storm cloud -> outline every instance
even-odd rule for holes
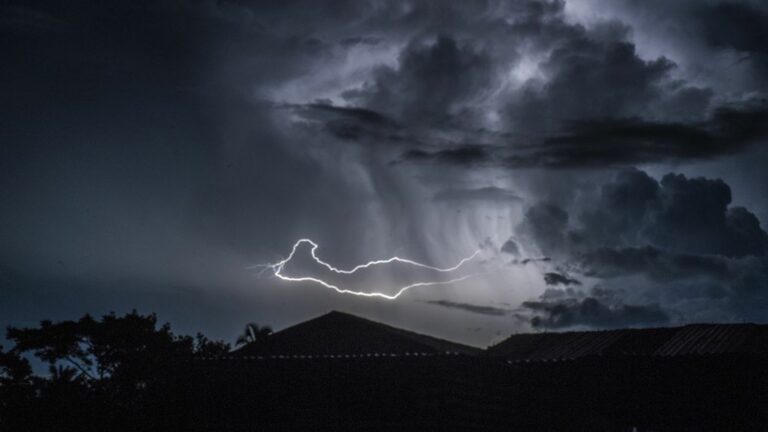
[[[531,207],[518,227],[519,233],[537,244],[543,252],[557,256],[563,266],[584,276],[599,279],[612,295],[610,299],[594,297],[588,309],[610,322],[612,314],[627,311],[628,301],[655,301],[647,304],[632,304],[635,312],[648,307],[654,312],[651,317],[661,318],[662,314],[684,314],[692,301],[709,302],[710,312],[728,316],[748,316],[767,301],[768,236],[756,216],[744,207],[731,206],[731,188],[721,179],[689,178],[681,174],[666,174],[660,181],[637,169],[619,171],[613,179],[602,186],[588,206],[566,210],[552,204],[538,204]],[[535,322],[556,325],[563,323],[595,325],[594,316],[581,313],[585,299],[574,294],[585,291],[573,291],[563,299],[524,303],[538,317]],[[543,276],[551,286],[563,280],[556,273],[547,273]]]
[[[0,91],[0,283],[4,284],[0,312],[10,324],[143,307],[156,310],[163,320],[186,323],[181,332],[204,330],[213,337],[230,337],[252,320],[278,328],[335,308],[480,345],[521,322],[497,304],[522,305],[528,328],[606,327],[711,320],[765,320],[768,241],[764,228],[767,215],[768,64],[764,42],[768,11],[762,2],[551,0],[461,1],[402,0],[101,2],[86,0],[67,2],[11,0],[0,7]],[[482,247],[470,281],[440,288],[440,300],[429,305],[431,290],[413,290],[397,302],[379,303],[328,292],[310,284],[285,284],[251,269],[284,258],[297,238],[313,238],[328,261],[344,268],[395,255],[439,266],[454,263]],[[398,276],[384,273],[358,282],[371,290],[390,285]]]
[[[512,311],[508,309],[493,306],[479,305],[442,300],[435,300],[433,301],[427,301],[426,303],[443,307],[461,310],[472,313],[484,315],[499,316],[509,315]]]
[[[443,202],[452,202],[456,201],[460,202],[483,201],[500,202],[517,203],[522,201],[523,199],[512,191],[496,187],[491,186],[475,189],[448,189],[437,192],[433,198],[434,201]]]
[[[615,307],[607,306],[594,297],[587,297],[581,300],[547,301],[538,301],[524,302],[523,307],[543,314],[534,316],[530,321],[534,328],[569,328],[579,326],[585,326],[593,328],[612,328],[645,325],[658,325],[667,323],[670,319],[666,312],[657,305],[644,305],[640,306],[622,305]]]
[[[379,67],[361,87],[343,93],[346,104],[398,120],[398,126],[370,127],[368,120],[347,118],[342,129],[331,120],[328,129],[339,136],[361,140],[397,141],[401,151],[395,160],[417,163],[442,163],[472,167],[495,166],[514,168],[590,168],[648,163],[706,160],[740,152],[767,134],[766,99],[753,93],[727,99],[712,87],[689,83],[676,72],[676,62],[663,56],[653,59],[642,58],[631,39],[631,28],[621,22],[609,20],[587,27],[565,19],[565,2],[543,2],[518,8],[516,17],[505,22],[488,19],[488,30],[455,37],[440,33],[432,38],[418,34],[403,48],[396,67]],[[489,40],[501,35],[511,39],[507,49],[503,52]],[[516,80],[500,72],[504,68],[517,71]],[[529,64],[531,57],[539,60],[535,65]],[[483,20],[482,15],[468,21]],[[706,6],[699,13],[708,14]],[[457,12],[451,7],[446,14]]]

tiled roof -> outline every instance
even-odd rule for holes
[[[673,328],[629,329],[601,331],[525,334],[511,336],[504,341],[488,349],[489,355],[505,357],[511,360],[530,361],[569,360],[592,356],[609,356],[630,355],[663,357],[726,354],[748,354],[768,356],[768,325],[744,324],[695,324]]]
[[[458,353],[470,355],[480,353],[480,349],[401,329],[341,312],[335,311],[271,334],[265,342],[248,344],[232,353],[236,356],[309,356],[322,357],[331,355],[338,356],[367,354],[386,355],[402,355],[414,353],[427,354],[451,354]]]

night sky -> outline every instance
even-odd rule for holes
[[[481,347],[515,332],[676,325],[692,322],[768,322],[768,5],[764,2],[585,0],[553,1],[251,1],[22,1],[8,0],[0,9],[0,325],[34,325],[41,319],[73,319],[85,313],[155,312],[179,331],[233,340],[249,320],[281,328],[335,309]],[[315,240],[319,259],[343,269],[395,256],[446,269],[479,250],[477,256],[453,272],[439,272],[402,263],[380,264],[351,275],[337,275],[313,261],[306,243],[282,271],[295,277],[316,277],[358,293],[392,293],[409,284],[463,278],[461,282],[413,287],[394,300],[342,294],[316,283],[281,281],[267,265],[284,260],[300,237]]]

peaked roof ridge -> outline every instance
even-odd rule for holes
[[[422,343],[426,343],[430,345],[439,344],[440,347],[436,346],[432,348],[447,348],[454,347],[454,351],[465,352],[478,352],[483,351],[479,348],[444,339],[408,330],[381,322],[365,318],[349,313],[336,310],[331,311],[314,319],[320,319],[329,316],[341,317],[348,319],[356,320],[360,323],[377,327],[382,330],[387,331],[416,340]],[[449,349],[445,349],[445,351],[452,351]]]
[[[401,352],[417,351],[448,352],[456,352],[464,354],[478,354],[482,349],[403,329],[338,310],[333,310],[316,317],[285,328],[270,335],[265,342],[258,346],[252,343],[244,346],[233,353],[240,354],[249,354],[259,351],[267,351],[286,354],[298,352],[305,354],[319,354],[324,351],[335,350],[335,354],[349,354],[355,352]],[[318,338],[323,340],[318,343]]]

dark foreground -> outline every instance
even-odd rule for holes
[[[332,313],[274,334],[234,352],[219,342],[175,336],[140,316],[51,327],[8,332],[18,349],[2,354],[0,390],[0,431],[72,430],[85,431],[194,430],[209,431],[294,430],[424,430],[713,431],[764,430],[768,420],[768,381],[765,326],[694,326],[672,329],[515,336],[485,352],[338,313]],[[14,353],[24,351],[57,361],[53,376],[33,377]]]
[[[314,429],[320,426],[331,429],[420,430],[564,430],[609,431],[631,430],[678,431],[764,430],[768,417],[766,363],[744,358],[722,357],[715,359],[678,359],[662,362],[645,359],[587,359],[566,363],[508,365],[489,359],[403,358],[267,361],[257,367],[248,362],[221,362],[212,367],[200,367],[192,394],[203,410],[195,412],[196,424],[209,429],[253,430],[252,425],[270,425],[276,429]]]

